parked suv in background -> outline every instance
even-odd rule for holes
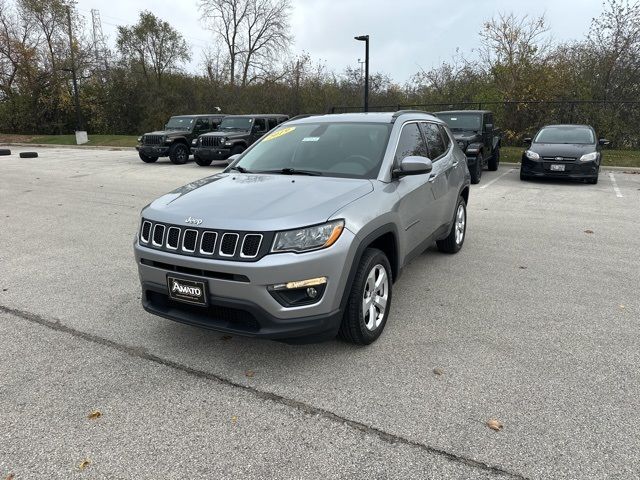
[[[584,180],[589,183],[597,184],[598,180],[599,170],[602,160],[601,146],[609,145],[609,141],[603,138],[598,139],[593,127],[585,125],[550,125],[542,128],[533,139],[525,138],[525,143],[529,148],[523,152],[521,161],[520,180],[544,177],[552,177]]]
[[[369,344],[377,339],[386,325],[392,302],[392,286],[405,266],[434,242],[442,252],[455,253],[462,247],[465,237],[470,178],[465,158],[445,124],[434,116],[419,111],[313,116],[290,121],[262,138],[221,173],[194,182],[157,199],[142,211],[141,225],[134,248],[142,289],[142,304],[147,311],[176,321],[235,334],[273,338],[324,338],[337,335],[356,344]]]
[[[471,183],[476,184],[480,182],[483,168],[487,166],[489,170],[494,171],[498,169],[500,157],[501,139],[500,132],[494,126],[493,112],[484,110],[439,111],[435,114],[449,125],[460,148],[466,153],[468,166],[471,176]]]
[[[138,144],[137,148],[141,160],[147,163],[156,162],[159,157],[168,156],[173,164],[183,164],[187,162],[190,154],[190,146],[193,140],[202,134],[216,130],[225,115],[215,114],[205,114],[203,115],[184,115],[171,117],[162,131],[158,131],[147,133],[138,138]]]
[[[288,119],[288,116],[276,114],[272,115],[257,115],[233,115],[225,117],[219,127],[219,131],[209,134],[202,135],[193,141],[192,146],[196,163],[201,166],[209,166],[213,160],[225,160],[234,155],[240,154],[266,133]]]

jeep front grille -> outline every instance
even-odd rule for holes
[[[220,146],[220,137],[216,136],[205,136],[207,135],[200,137],[201,139],[201,146],[206,147],[216,147]]]
[[[162,144],[163,135],[144,135],[143,138],[143,144],[146,145],[158,145]]]
[[[175,254],[222,260],[247,261],[256,261],[267,254],[274,237],[275,232],[239,232],[214,230],[166,224],[143,219],[140,230],[139,241],[142,246]]]

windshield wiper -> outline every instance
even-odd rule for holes
[[[251,173],[250,171],[241,166],[233,166],[229,168],[231,169],[229,170],[234,170],[239,172],[242,173]]]
[[[292,168],[284,168],[277,170],[267,170],[261,171],[258,173],[273,174],[296,175],[321,176],[324,175],[320,172],[307,170],[300,170]]]

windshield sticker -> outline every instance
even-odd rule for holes
[[[295,127],[288,127],[270,134],[265,137],[263,141],[269,141],[283,136],[295,130]]]
[[[302,142],[315,142],[319,141],[320,137],[306,137],[302,139]]]

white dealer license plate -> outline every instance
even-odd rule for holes
[[[557,171],[561,172],[565,171],[565,165],[563,164],[553,164],[551,165],[550,166],[550,170],[553,171]]]

